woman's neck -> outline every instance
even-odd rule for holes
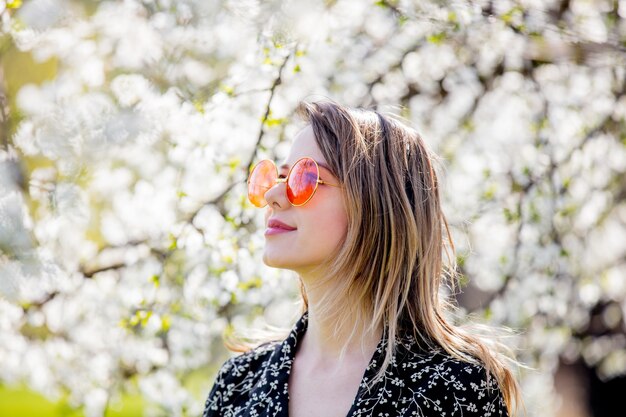
[[[342,300],[342,305],[334,307],[341,313],[333,316],[352,319],[352,322],[348,321],[344,327],[339,329],[335,335],[335,321],[321,315],[319,306],[322,295],[327,291],[332,291],[332,288],[323,288],[307,285],[307,280],[301,276],[304,284],[308,301],[308,320],[307,329],[297,349],[299,354],[305,355],[313,366],[324,368],[337,368],[346,363],[368,363],[381,339],[383,332],[382,326],[378,326],[374,331],[368,331],[367,327],[371,324],[371,319],[363,316],[360,320],[357,314],[351,314],[349,307],[357,305],[352,300]],[[341,361],[341,351],[345,343],[347,343],[344,360]],[[352,338],[348,340],[354,330]]]

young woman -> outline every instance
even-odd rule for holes
[[[248,197],[256,207],[265,207],[266,239],[263,261],[269,266],[295,271],[301,280],[302,314],[286,338],[262,343],[223,363],[205,405],[204,416],[269,416],[314,417],[389,416],[512,416],[520,390],[497,343],[491,343],[452,325],[445,317],[449,305],[439,295],[440,284],[453,269],[445,271],[442,259],[446,235],[453,251],[450,233],[440,205],[439,186],[433,164],[436,160],[417,132],[394,119],[374,111],[344,107],[332,101],[299,104],[298,113],[308,124],[296,135],[285,163],[278,167],[267,159],[256,164],[248,179]]]

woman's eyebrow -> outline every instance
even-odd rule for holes
[[[326,164],[316,161],[319,166],[324,168],[329,171],[332,172],[328,166]],[[285,163],[280,166],[280,169],[289,169],[290,167],[290,165]]]

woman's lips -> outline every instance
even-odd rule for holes
[[[292,230],[288,230],[283,228],[274,227],[270,227],[268,228],[267,228],[264,234],[266,236],[291,232],[295,231],[297,229]]]

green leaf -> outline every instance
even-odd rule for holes
[[[141,326],[144,327],[146,326],[148,321],[152,315],[152,311],[150,310],[141,310],[140,312],[141,322]]]
[[[177,239],[175,235],[171,233],[169,234],[169,238],[171,241],[169,247],[168,245],[168,250],[172,251],[173,250],[177,249]]]
[[[162,332],[166,332],[170,329],[171,325],[171,320],[169,316],[167,315],[162,315],[161,318],[161,330]]]
[[[260,277],[256,276],[245,282],[241,282],[237,284],[237,287],[245,291],[250,289],[251,288],[260,288],[262,285],[262,281]]]
[[[158,288],[160,284],[160,279],[159,275],[155,274],[153,275],[152,275],[150,279],[154,286]]]
[[[269,127],[274,127],[279,126],[287,121],[286,120],[285,118],[267,118],[264,123]]]
[[[466,256],[464,255],[457,255],[456,259],[456,263],[461,269],[465,264],[466,260]]]
[[[233,87],[223,84],[220,86],[220,90],[225,93],[229,96],[234,96],[234,92],[235,92]]]
[[[495,196],[497,189],[496,185],[494,184],[490,184],[487,189],[483,192],[482,197],[486,200],[493,200]]]
[[[447,34],[444,32],[440,32],[438,33],[429,35],[426,40],[430,43],[436,44],[440,44],[444,42],[447,38]]]
[[[530,205],[530,219],[532,223],[539,223],[541,219],[541,216],[539,211],[533,201]]]
[[[459,281],[459,286],[462,288],[466,287],[469,283],[469,278],[465,275],[460,273],[458,283]]]
[[[574,204],[569,204],[561,209],[560,211],[559,209],[559,214],[562,216],[569,216],[573,214],[577,211],[577,206]]]
[[[8,0],[6,3],[6,7],[9,9],[17,9],[21,7],[22,5],[22,0]]]
[[[571,183],[571,177],[566,177],[568,178],[565,178],[562,185],[565,190],[566,190],[570,187]]]
[[[523,13],[523,9],[519,6],[515,6],[508,11],[504,14],[501,17],[502,20],[507,23],[511,23],[513,19],[513,16],[518,13],[522,14]]]
[[[175,314],[180,312],[182,310],[182,306],[180,302],[181,301],[175,301],[170,304],[170,311]]]
[[[237,157],[233,157],[228,160],[228,166],[230,170],[231,173],[233,173],[240,167],[242,160],[241,162],[241,158],[236,156]]]
[[[468,132],[472,132],[475,130],[475,126],[474,122],[470,119],[465,119],[467,120],[464,120],[461,126],[462,129],[468,131]]]
[[[518,182],[514,180],[513,179],[511,186],[511,191],[516,193],[521,192],[524,190],[524,187]],[[527,174],[529,173],[525,172],[526,175],[529,175]],[[527,168],[526,166],[525,171]]]
[[[208,270],[209,274],[213,276],[218,276],[227,270],[228,269],[224,266],[221,266],[217,268],[215,267],[210,267]]]
[[[512,223],[517,221],[520,219],[520,215],[517,211],[513,211],[508,208],[504,207],[506,208],[503,208],[503,213],[505,218],[508,223]]]
[[[196,109],[199,113],[204,114],[205,112],[204,105],[201,100],[197,99],[195,100],[193,100],[192,103]]]
[[[128,321],[128,322],[131,327],[136,327],[139,322],[139,318],[137,314],[134,314]]]
[[[235,332],[235,328],[232,323],[228,322],[225,327],[222,334],[223,338],[227,338],[232,336]]]
[[[542,117],[541,119],[536,122],[531,123],[531,127],[532,131],[536,134],[545,129],[549,127],[549,121],[547,117]]]
[[[267,117],[261,119],[264,125],[271,127],[279,126],[282,124],[287,122],[287,118],[276,118],[272,117],[272,114],[271,109],[268,113]]]

